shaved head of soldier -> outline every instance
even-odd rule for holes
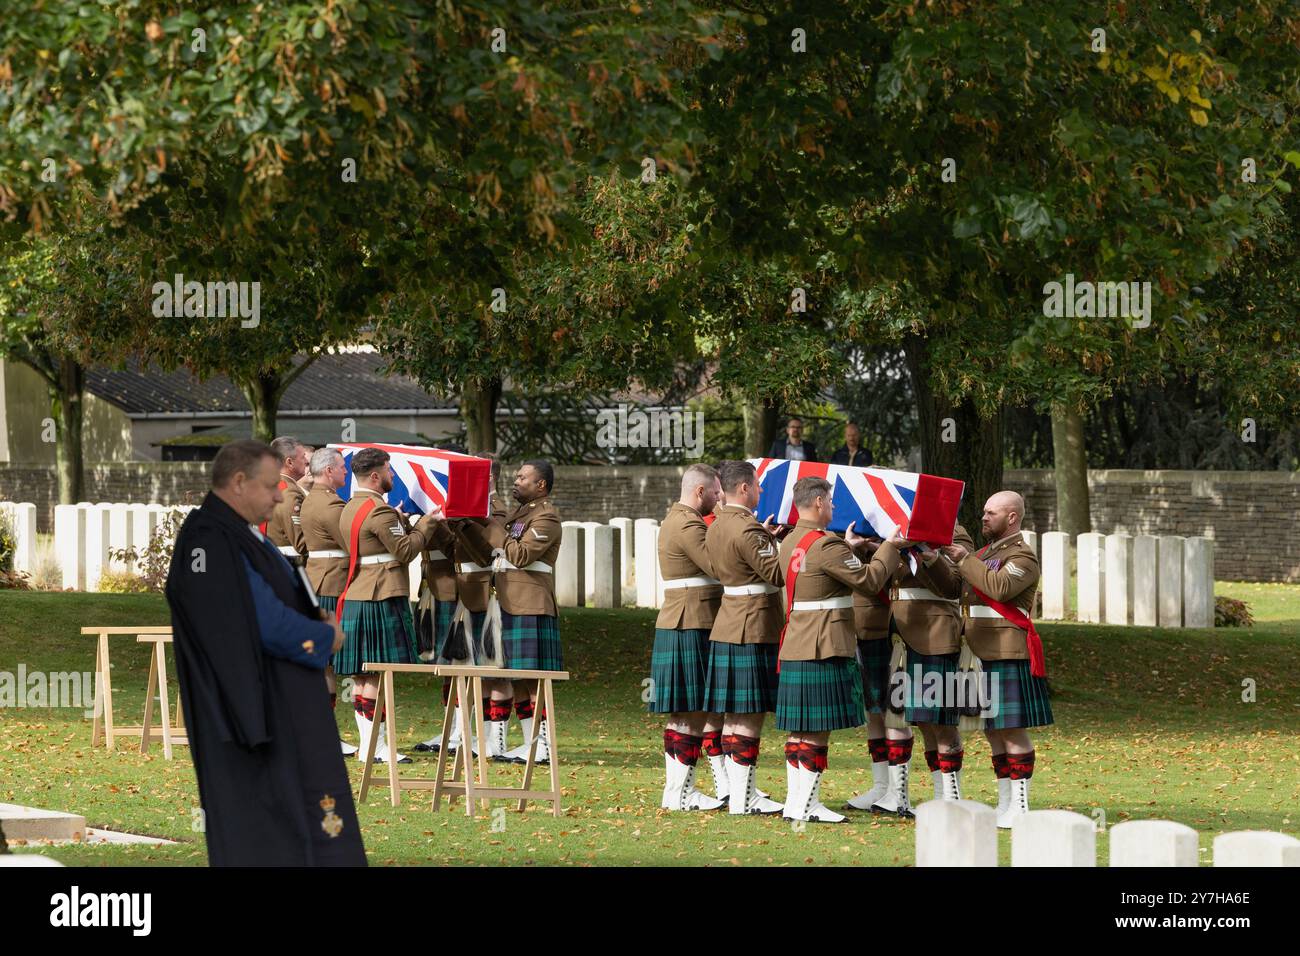
[[[830,521],[833,515],[832,490],[831,483],[822,477],[809,476],[797,480],[793,489],[793,501],[799,512],[800,519],[810,521],[818,527],[825,527]]]
[[[725,461],[719,467],[720,482],[728,503],[744,507],[753,510],[758,504],[760,496],[759,487],[754,466],[747,461]]]
[[[986,540],[992,542],[1020,531],[1025,506],[1023,497],[1019,493],[1009,490],[1004,490],[996,493],[989,498],[984,507],[982,519],[982,533]]]
[[[710,513],[714,510],[721,495],[721,487],[717,471],[710,465],[699,463],[689,466],[683,475],[679,502],[694,509],[702,515]]]

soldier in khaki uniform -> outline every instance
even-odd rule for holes
[[[695,771],[704,740],[705,720],[704,697],[709,655],[709,634],[722,597],[722,585],[713,576],[705,545],[707,526],[702,516],[711,513],[721,493],[717,471],[707,464],[691,465],[683,475],[679,500],[672,505],[660,526],[657,555],[664,589],[663,604],[657,616],[651,662],[652,696],[647,706],[651,712],[669,714],[664,736],[666,782],[660,807],[671,810],[714,810],[724,805],[725,763],[720,773],[713,761],[716,797],[708,797],[695,787]]]
[[[336,671],[344,675],[359,675],[354,701],[360,738],[360,758],[365,754],[374,720],[379,720],[378,756],[387,757],[383,716],[373,714],[379,679],[373,674],[362,673],[362,662],[417,663],[418,653],[410,606],[407,566],[425,550],[442,516],[434,511],[422,517],[413,529],[408,529],[406,516],[388,505],[383,496],[393,488],[393,476],[387,452],[374,448],[363,448],[352,456],[355,490],[340,516],[340,532],[348,543],[349,559],[348,579],[339,600],[340,623],[348,639],[335,658]]]
[[[706,532],[706,556],[723,588],[723,596],[710,635],[710,651],[703,710],[725,714],[722,741],[728,776],[730,813],[780,813],[782,805],[763,796],[756,786],[756,771],[764,713],[775,709],[777,693],[776,658],[783,617],[779,590],[783,582],[772,525],[759,523],[753,513],[761,494],[753,465],[742,461],[727,461],[720,468],[720,482],[727,501]]]
[[[885,585],[899,564],[899,550],[911,543],[897,536],[884,542],[867,564],[853,550],[864,541],[849,526],[843,539],[824,531],[833,516],[832,487],[827,479],[811,476],[797,480],[792,495],[800,519],[781,544],[780,559],[784,569],[786,621],[780,644],[780,678],[776,717],[778,726],[789,733],[786,745],[787,787],[784,816],[793,820],[839,823],[847,818],[827,808],[820,800],[820,780],[826,768],[830,731],[863,725],[865,718],[861,679],[855,659],[857,647],[852,594],[876,595]]]
[[[982,533],[988,544],[974,555],[957,543],[942,550],[955,561],[965,585],[966,639],[972,651],[981,659],[987,685],[992,694],[995,712],[985,718],[985,733],[991,748],[999,792],[998,827],[1010,828],[1015,818],[1028,812],[1029,782],[1033,773],[1035,754],[1027,728],[1053,724],[1042,644],[1031,619],[1041,567],[1034,551],[1020,532],[1025,503],[1018,493],[1003,490],[990,497],[983,510]]]
[[[347,542],[340,529],[339,520],[345,505],[336,493],[346,481],[346,471],[341,454],[336,449],[322,448],[314,452],[310,460],[310,471],[314,478],[311,489],[303,500],[299,516],[306,553],[305,570],[309,581],[317,595],[320,606],[334,620],[338,596],[346,583],[348,563]],[[337,700],[335,671],[332,663],[325,671],[333,709]],[[357,748],[345,741],[340,741],[344,755],[356,754]]]
[[[513,483],[514,508],[503,516],[494,515],[485,526],[465,522],[463,529],[478,547],[501,554],[494,559],[494,581],[501,612],[501,633],[506,669],[563,670],[563,661],[554,584],[554,567],[560,548],[562,529],[560,516],[549,497],[553,490],[554,470],[548,461],[532,460],[520,465]],[[513,696],[526,742],[506,753],[505,760],[525,762],[536,708],[537,681],[519,681],[512,690],[508,681],[492,682],[485,724],[507,723],[510,710],[506,709],[502,718],[500,710]],[[550,750],[544,711],[536,719],[540,721],[537,762],[548,763]],[[496,732],[504,736],[504,727],[484,727],[490,739]]]
[[[282,501],[277,504],[271,517],[260,529],[284,556],[294,564],[300,565],[305,561],[307,549],[300,526],[300,512],[306,493],[298,482],[308,471],[308,459],[306,447],[293,437],[284,436],[276,438],[270,445],[279,459],[281,470],[279,487],[283,495]]]

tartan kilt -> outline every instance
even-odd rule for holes
[[[857,641],[857,659],[862,678],[864,705],[867,713],[884,714],[890,673],[889,664],[893,641],[887,639],[871,639]]]
[[[961,716],[953,701],[946,700],[948,685],[953,682],[946,675],[957,675],[960,652],[953,652],[948,654],[930,655],[918,653],[909,646],[907,650],[905,667],[908,680],[904,702],[904,715],[906,722],[914,724],[924,723],[956,727]],[[933,702],[933,691],[929,696],[931,702],[923,703],[924,692],[927,681],[937,681],[940,703],[937,707]]]
[[[338,600],[337,596],[328,596],[318,595],[317,598],[321,610],[327,612],[331,615],[335,614]]]
[[[767,713],[776,709],[778,685],[776,670],[779,648],[777,644],[733,644],[711,640],[702,711],[713,713]]]
[[[776,718],[777,727],[792,732],[822,732],[856,727],[866,723],[863,694],[863,682],[856,659],[847,657],[838,657],[821,660],[786,660],[781,662]]]
[[[504,667],[508,669],[533,670],[564,670],[558,623],[558,617],[542,615],[514,615],[502,609],[501,614]]]
[[[656,628],[651,660],[651,677],[653,694],[646,708],[652,713],[701,712],[703,708],[709,659],[709,629],[674,629]]]
[[[457,601],[442,601],[435,598],[433,602],[432,627],[433,632],[431,648],[437,661],[446,663],[442,656],[450,631],[457,604]],[[425,650],[426,635],[421,634],[421,652]]]
[[[982,667],[992,693],[992,674],[999,677],[994,699],[1000,708],[996,716],[985,718],[985,730],[997,730],[1046,726],[1054,723],[1047,678],[1033,676],[1029,660],[983,660]]]
[[[332,657],[337,675],[354,675],[362,672],[362,662],[403,663],[418,663],[416,637],[410,602],[406,596],[395,596],[379,601],[352,600],[345,603],[341,625],[346,637],[343,648]]]
[[[471,649],[474,666],[482,666],[488,657],[485,655],[482,641],[483,629],[487,616],[487,612],[477,612],[469,611],[470,624],[473,630],[474,638]],[[454,602],[439,602],[446,604],[451,610],[448,616],[437,651],[435,663],[448,664],[453,662],[445,653],[451,633],[451,625],[456,606]]]

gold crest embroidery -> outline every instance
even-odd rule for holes
[[[325,813],[321,823],[322,830],[328,834],[330,838],[337,838],[341,833],[344,827],[344,821],[334,811],[337,802],[327,793],[320,802],[320,806]]]

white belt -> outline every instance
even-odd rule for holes
[[[427,552],[429,560],[449,560],[446,554],[440,550],[435,549]]]
[[[811,611],[850,608],[854,605],[852,595],[844,595],[818,600],[794,601],[792,607],[792,611]]]
[[[380,564],[399,561],[396,557],[388,553],[380,554],[360,557],[359,565],[369,565]]]
[[[547,563],[539,561],[535,561],[521,568],[504,559],[498,559],[498,563],[494,567],[495,570],[516,570],[540,572],[551,573],[553,570],[552,566]]]
[[[767,594],[777,593],[780,589],[767,583],[756,583],[736,586],[724,586],[724,595],[731,596],[762,595]]]
[[[662,585],[665,590],[696,587],[718,586],[720,583],[717,579],[705,576],[695,576],[683,578],[662,580]]]
[[[282,555],[292,558],[296,558],[300,555],[293,546],[278,546],[278,549]]]
[[[490,566],[484,566],[471,562],[457,563],[456,569],[458,574],[466,574],[476,572],[489,572],[492,570]]]
[[[997,619],[1003,619],[1002,615],[991,607],[984,605],[973,605],[969,605],[969,617],[974,618]]]
[[[897,600],[903,601],[914,600],[920,600],[942,602],[956,605],[960,603],[958,599],[951,599],[942,597],[927,589],[921,588],[900,588],[898,592]]]
[[[332,550],[310,550],[308,553],[308,558],[313,559],[344,558],[348,558],[348,552],[341,550],[334,549]]]

